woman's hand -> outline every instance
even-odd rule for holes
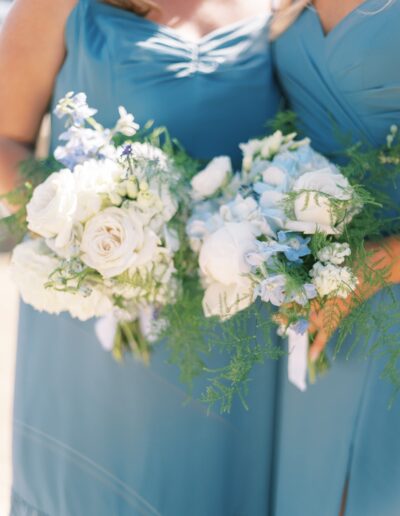
[[[309,354],[311,362],[315,362],[323,351],[330,337],[338,327],[343,319],[350,313],[353,308],[373,295],[386,285],[391,285],[400,283],[400,237],[387,237],[378,243],[366,243],[366,249],[370,254],[368,258],[369,266],[368,273],[359,273],[359,282],[356,291],[350,294],[346,299],[336,298],[329,300],[322,307],[316,302],[312,302],[312,308],[309,320],[309,333],[313,338]],[[377,271],[384,271],[385,275],[384,282],[374,282],[373,286],[367,279]],[[331,317],[332,313],[335,313],[335,318]]]

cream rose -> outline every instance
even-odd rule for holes
[[[142,222],[137,212],[132,213],[125,209],[111,207],[104,210],[96,215],[87,222],[83,233],[81,246],[82,256],[82,261],[86,264],[99,272],[106,278],[117,276],[128,269],[134,262],[142,248],[144,243],[144,232]]]

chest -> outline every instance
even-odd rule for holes
[[[198,41],[206,35],[214,31],[245,19],[268,12],[270,8],[270,0],[206,0],[190,2],[186,0],[157,0],[158,9],[155,9],[149,14],[148,19],[161,25],[167,26],[172,28],[185,38],[191,41]]]

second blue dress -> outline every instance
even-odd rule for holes
[[[349,481],[345,516],[399,516],[400,509],[400,400],[398,395],[392,409],[388,409],[394,385],[381,378],[388,356],[364,359],[365,353],[355,351],[348,361],[342,352],[333,363],[331,371],[305,393],[298,392],[282,375],[280,395],[276,455],[274,516],[338,516],[345,482]],[[400,124],[400,1],[366,0],[341,21],[328,35],[324,34],[318,14],[313,8],[306,9],[298,19],[274,44],[274,56],[279,78],[291,109],[296,112],[302,131],[311,138],[313,147],[336,160],[343,144],[338,135],[376,145],[383,144],[392,124]],[[372,311],[384,313],[394,332],[399,332],[398,314],[391,312],[391,299],[388,292],[382,291],[368,302]],[[382,335],[377,329],[368,344],[382,343]],[[400,203],[400,190],[393,188],[392,195],[395,203]],[[354,339],[354,334],[347,338],[344,348],[348,350]],[[395,299],[400,300],[400,285],[393,288]],[[334,347],[335,339],[331,339],[330,348]]]

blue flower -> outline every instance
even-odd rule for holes
[[[292,262],[297,263],[302,263],[302,257],[309,255],[311,251],[308,246],[309,241],[310,243],[310,238],[304,238],[297,234],[290,232],[280,231],[277,233],[278,239],[278,243],[286,245],[286,250],[283,251],[287,259]]]
[[[264,263],[268,263],[272,257],[276,256],[279,252],[283,252],[289,249],[287,245],[283,245],[273,240],[269,242],[256,242],[257,250],[247,253],[246,260],[248,264],[254,267],[259,267]]]
[[[309,300],[317,297],[317,292],[316,288],[313,284],[309,283],[305,283],[302,288],[295,292],[290,295],[287,302],[295,302],[300,305],[305,306]]]
[[[294,331],[295,333],[303,335],[304,334],[308,331],[309,326],[309,322],[305,319],[302,318],[302,319],[291,325],[290,324],[290,329]]]

